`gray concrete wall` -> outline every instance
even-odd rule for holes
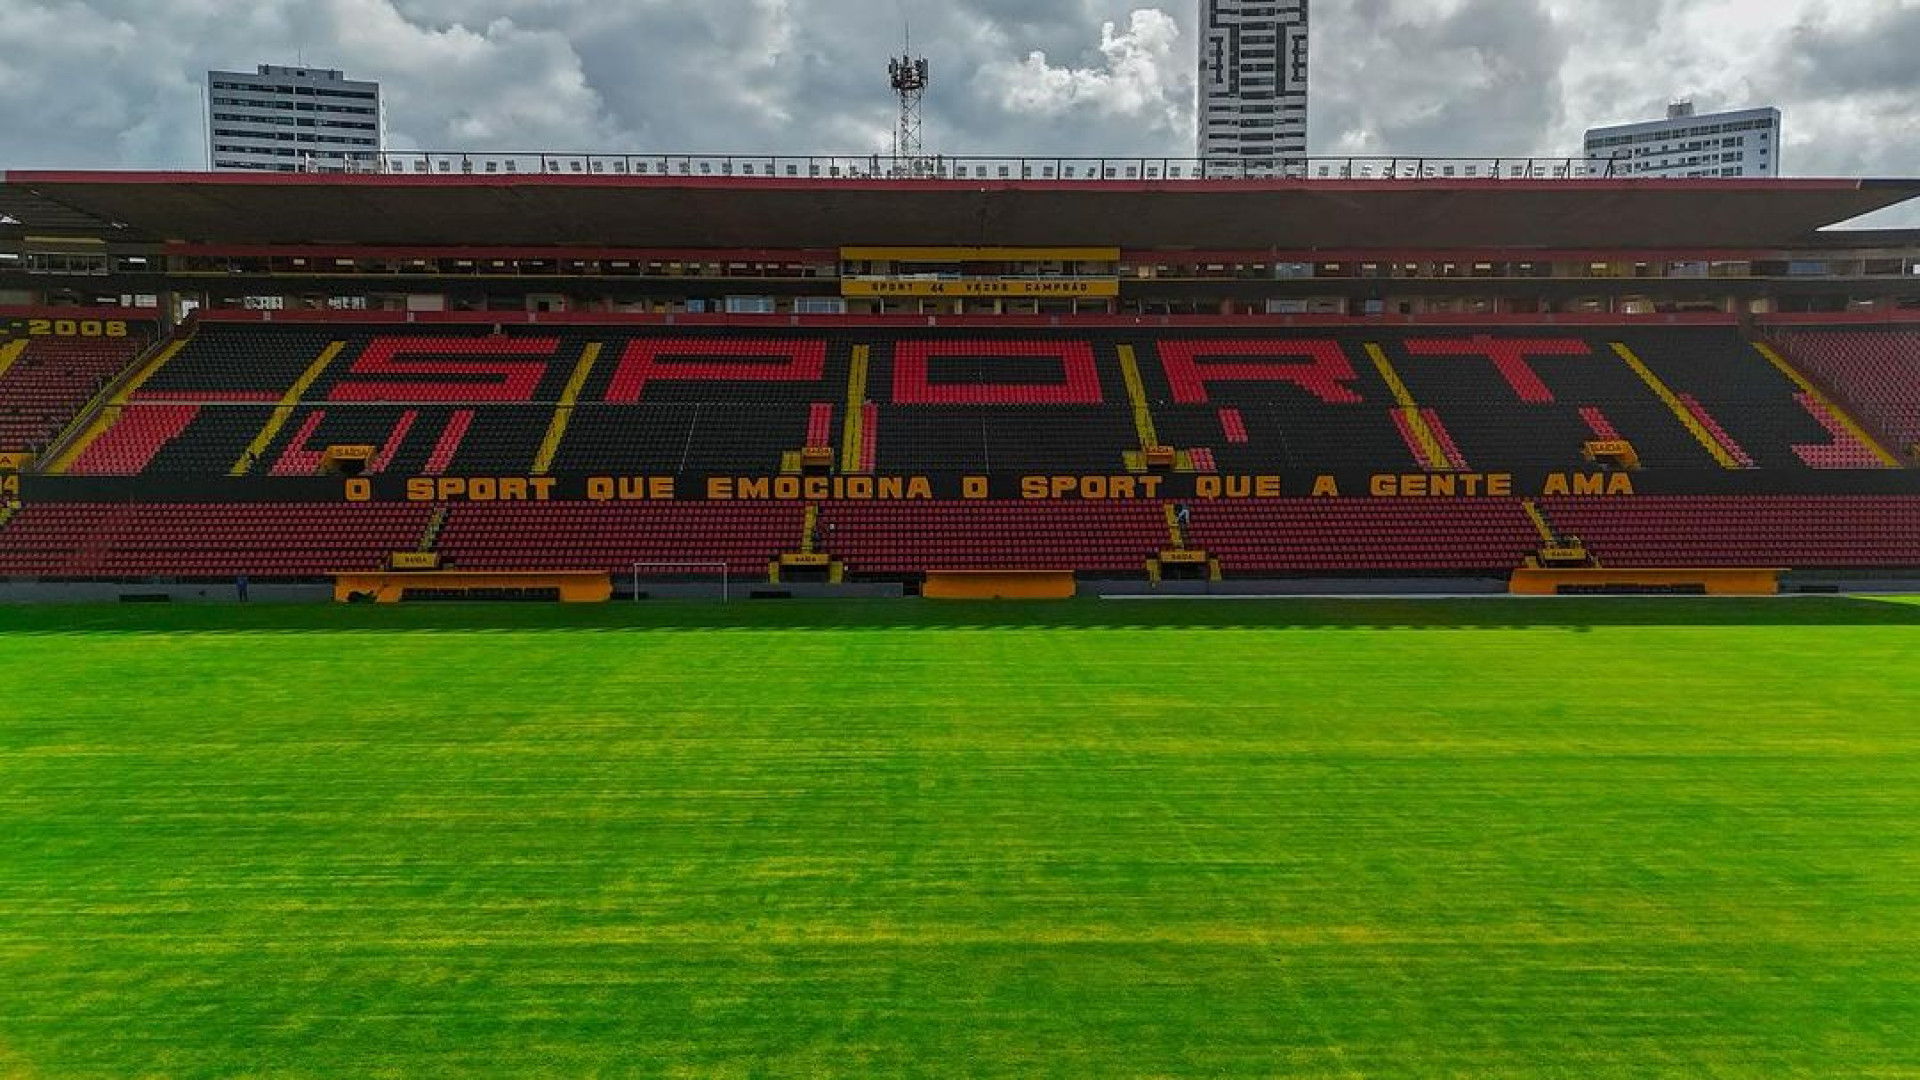
[[[1507,594],[1507,582],[1495,579],[1388,579],[1237,580],[1225,582],[1166,582],[1156,586],[1144,581],[1082,581],[1079,592],[1086,597],[1327,596],[1450,596]],[[186,604],[223,604],[237,602],[233,584],[152,585],[76,583],[0,582],[0,604],[116,603],[155,597]],[[803,600],[836,599],[898,599],[908,594],[902,584],[860,583],[837,585],[751,582],[732,585],[730,596],[733,601],[751,601],[755,595]],[[1787,577],[1782,592],[1920,595],[1920,578]],[[332,586],[252,584],[250,602],[268,604],[322,604],[333,602]],[[650,600],[720,600],[719,583],[652,584],[642,590]],[[629,590],[617,586],[615,602],[633,602]]]
[[[839,585],[796,583],[770,584],[764,581],[733,582],[727,591],[730,598],[737,601],[753,599],[756,594],[797,599],[898,599],[906,594],[901,584],[857,583]],[[715,583],[643,583],[641,591],[648,600],[719,600],[722,596],[722,585]],[[615,602],[631,602],[632,585],[615,580]]]
[[[231,584],[149,585],[135,584],[0,582],[0,603],[39,603],[62,604],[89,603],[117,603],[129,598],[165,597],[169,603],[221,604],[237,602],[236,588]],[[252,603],[288,604],[332,603],[334,589],[329,585],[285,585],[253,584],[248,591]]]
[[[1081,595],[1120,597],[1180,596],[1202,597],[1207,596],[1343,596],[1404,595],[1409,596],[1504,595],[1508,593],[1508,582],[1503,579],[1388,578],[1384,579],[1325,579],[1233,580],[1222,582],[1164,582],[1157,586],[1141,581],[1097,581],[1081,583]]]
[[[48,604],[115,603],[158,597],[172,603],[225,604],[238,601],[233,584],[196,584],[192,585],[0,582],[0,604]],[[898,599],[905,594],[900,584],[795,584],[771,585],[765,582],[734,583],[729,594],[734,601],[752,600],[755,594],[779,594],[792,599]],[[248,593],[252,603],[285,604],[324,604],[334,602],[331,585],[288,585],[252,584]],[[718,583],[656,584],[643,589],[650,600],[721,600],[722,590]],[[632,602],[630,589],[616,591],[616,602]]]
[[[1920,579],[1912,578],[1877,579],[1868,577],[1842,578],[1807,577],[1789,575],[1782,580],[1782,593],[1824,593],[1837,592],[1845,594],[1920,595]]]

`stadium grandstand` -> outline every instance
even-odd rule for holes
[[[821,588],[1053,590],[1091,582],[1240,592],[1316,582],[1617,591],[1812,588],[1920,571],[1920,233],[1831,228],[1920,196],[1920,180],[1619,180],[1577,162],[1310,162],[1302,179],[1215,181],[1173,162],[953,161],[912,179],[834,159],[417,156],[364,176],[12,172],[0,184],[0,378],[0,572],[13,590],[234,580],[448,595],[555,595],[577,575],[602,582],[589,596],[715,578]]]

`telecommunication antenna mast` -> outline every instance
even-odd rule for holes
[[[900,112],[894,147],[894,168],[897,175],[912,176],[921,175],[926,166],[924,151],[922,107],[925,92],[930,82],[929,62],[923,57],[917,58],[912,55],[909,30],[905,53],[889,62],[890,85],[899,97]]]

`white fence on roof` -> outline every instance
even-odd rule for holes
[[[376,173],[417,176],[514,176],[643,177],[751,180],[860,181],[927,180],[1007,182],[1105,182],[1455,180],[1605,180],[1622,174],[1613,159],[1509,157],[1316,157],[1268,160],[1129,157],[933,157],[905,159],[882,155],[817,155],[813,156],[516,152],[391,151],[352,159],[309,163],[315,171]]]

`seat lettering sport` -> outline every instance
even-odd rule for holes
[[[397,336],[374,338],[327,397],[338,402],[375,402],[388,401],[418,403],[489,402],[519,403],[533,401],[560,345],[559,339],[443,338]]]

